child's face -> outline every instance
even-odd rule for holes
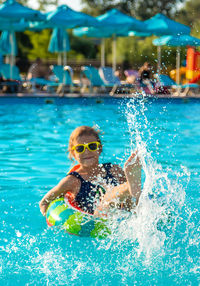
[[[80,164],[88,167],[91,166],[95,165],[99,163],[99,156],[101,152],[99,148],[95,151],[89,151],[88,148],[85,148],[85,151],[82,153],[77,153],[74,149],[72,152],[74,153],[72,153],[74,157],[78,162]],[[74,146],[80,144],[86,144],[92,142],[97,142],[97,138],[93,135],[85,135],[77,137],[74,143]]]

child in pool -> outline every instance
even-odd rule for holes
[[[71,172],[65,177],[53,188],[44,196],[40,203],[40,209],[43,215],[46,215],[46,211],[50,202],[59,197],[63,197],[68,191],[72,194],[74,201],[82,210],[91,214],[100,214],[101,211],[108,208],[111,204],[113,205],[117,200],[124,203],[123,204],[126,209],[130,209],[131,202],[131,198],[134,197],[137,204],[141,191],[141,166],[136,152],[131,155],[124,165],[124,171],[120,166],[109,163],[99,164],[99,157],[102,151],[102,145],[97,131],[91,127],[85,126],[80,126],[73,131],[70,137],[69,144],[69,155],[71,159],[74,158],[79,164],[77,170]],[[99,188],[100,184],[104,188]],[[99,206],[95,203],[99,201]]]

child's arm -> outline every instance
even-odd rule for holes
[[[129,158],[126,162],[124,166],[124,172],[121,167],[117,165],[114,165],[111,171],[114,176],[119,180],[120,184],[109,191],[107,191],[97,211],[98,213],[98,210],[104,210],[108,208],[111,203],[115,203],[117,199],[118,200],[123,203],[124,207],[127,209],[131,209],[133,204],[131,199],[133,196],[136,200],[136,205],[137,205],[141,192],[141,165],[138,157],[137,156],[137,152],[134,152]]]
[[[126,177],[123,169],[118,165],[112,165],[112,168],[110,170],[111,174],[116,178],[120,185],[121,184],[122,184],[126,182]]]
[[[94,214],[98,216],[101,216],[107,213],[107,210],[111,207],[121,208],[122,206],[126,208],[125,209],[129,210],[133,207],[132,206],[131,198],[128,186],[128,182],[124,183],[114,187],[113,189],[107,191],[102,200],[95,211]]]
[[[133,197],[136,199],[136,203],[137,205],[141,192],[141,165],[140,160],[137,154],[137,151],[133,153],[126,162],[124,166],[124,169],[128,185],[128,188],[131,195]]]
[[[136,205],[138,201],[141,193],[141,166],[139,158],[137,155],[137,151],[131,155],[125,163],[124,167],[124,171],[119,165],[113,165],[111,172],[114,176],[119,182],[121,186],[114,187],[112,190],[112,196],[118,198],[123,199],[128,197],[129,196],[134,197],[136,200]]]
[[[64,178],[59,182],[59,183],[46,194],[40,202],[40,205],[39,203],[41,213],[45,216],[46,215],[46,211],[50,202],[56,199],[56,198],[64,196],[69,190],[74,196],[74,198],[79,191],[80,187],[80,181],[76,178],[73,176],[68,176]]]

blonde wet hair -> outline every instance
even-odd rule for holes
[[[102,151],[102,145],[101,140],[99,135],[100,131],[95,129],[95,128],[87,126],[79,126],[81,127],[77,127],[71,134],[69,140],[68,150],[69,152],[69,158],[72,160],[74,156],[73,157],[72,148],[77,138],[85,135],[92,136],[93,136],[97,139],[95,140],[100,143],[100,151]]]

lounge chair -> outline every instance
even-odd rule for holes
[[[101,78],[105,84],[112,87],[112,90],[110,91],[110,95],[113,95],[122,85],[120,79],[116,76],[115,75],[112,68],[110,67],[103,67],[99,68],[99,74]]]
[[[24,88],[32,89],[33,92],[37,91],[36,90],[36,86],[38,85],[46,88],[48,90],[46,91],[51,91],[51,88],[57,85],[57,83],[53,81],[44,79],[45,78],[33,78],[29,80],[23,80],[20,74],[19,69],[15,64],[12,68],[12,74],[11,76],[11,71],[10,64],[3,64],[2,66],[1,64],[0,72],[3,77],[3,78],[5,81],[3,83],[4,86],[8,86],[11,91],[15,92],[20,91]],[[12,81],[11,79],[12,77]]]
[[[20,75],[18,67],[15,64],[12,68],[12,72],[10,64],[1,64],[0,69],[0,73],[3,79],[3,80],[1,83],[1,84],[3,87],[3,89],[8,90],[12,93],[14,92],[18,92],[22,87],[23,81]]]
[[[101,68],[98,70],[97,68],[90,66],[83,66],[81,69],[81,79],[80,79],[82,86],[82,93],[84,92],[86,87],[90,87],[89,88],[90,93],[94,93],[94,88],[101,91],[108,93],[112,95],[115,93],[119,86],[121,87],[122,86],[120,81],[113,73],[112,69],[107,67],[108,68]],[[86,79],[83,77],[85,75]],[[125,87],[124,84],[123,87]]]
[[[112,68],[110,67],[101,67],[103,68],[99,68],[99,73],[105,84],[106,84],[113,87],[109,94],[112,95],[116,94],[115,93],[119,94],[130,93],[134,91],[135,91],[136,85],[131,83],[127,83],[126,81],[120,81],[119,77],[115,75]]]
[[[120,79],[113,73],[113,69],[110,67],[103,67],[99,68],[99,74],[101,78],[104,82],[105,84],[116,85],[121,85]]]
[[[4,79],[8,80],[12,78],[12,80],[22,81],[22,79],[19,72],[19,68],[15,65],[12,67],[12,71],[11,73],[11,68],[10,64],[3,64],[1,65],[1,69],[0,71],[2,75],[4,78]]]
[[[37,90],[37,86],[41,87],[42,89],[47,91],[48,92],[53,92],[58,85],[58,83],[57,82],[52,80],[48,80],[44,78],[33,78],[31,79],[26,81],[26,84],[29,89],[31,88],[33,92],[36,92]]]
[[[81,85],[82,86],[81,90],[82,94],[84,92],[86,87],[89,87],[90,94],[94,92],[94,88],[96,88],[104,92],[106,92],[108,86],[110,89],[110,85],[105,83],[104,82],[100,76],[99,73],[98,69],[92,66],[82,66],[81,69],[80,79]]]
[[[52,71],[56,77],[58,84],[57,94],[58,93],[64,93],[67,87],[70,90],[68,91],[73,92],[73,90],[74,84],[72,78],[73,80],[73,71],[70,66],[65,66],[65,67],[61,65],[53,65],[55,66],[51,66]]]
[[[172,94],[175,96],[181,96],[183,97],[189,95],[193,95],[194,93],[199,91],[199,85],[197,84],[187,83],[189,84],[178,84],[172,79],[167,75],[160,75],[156,74],[155,76],[156,82],[155,86],[157,90],[159,87],[162,91],[162,88],[166,88],[170,91],[168,92]]]

